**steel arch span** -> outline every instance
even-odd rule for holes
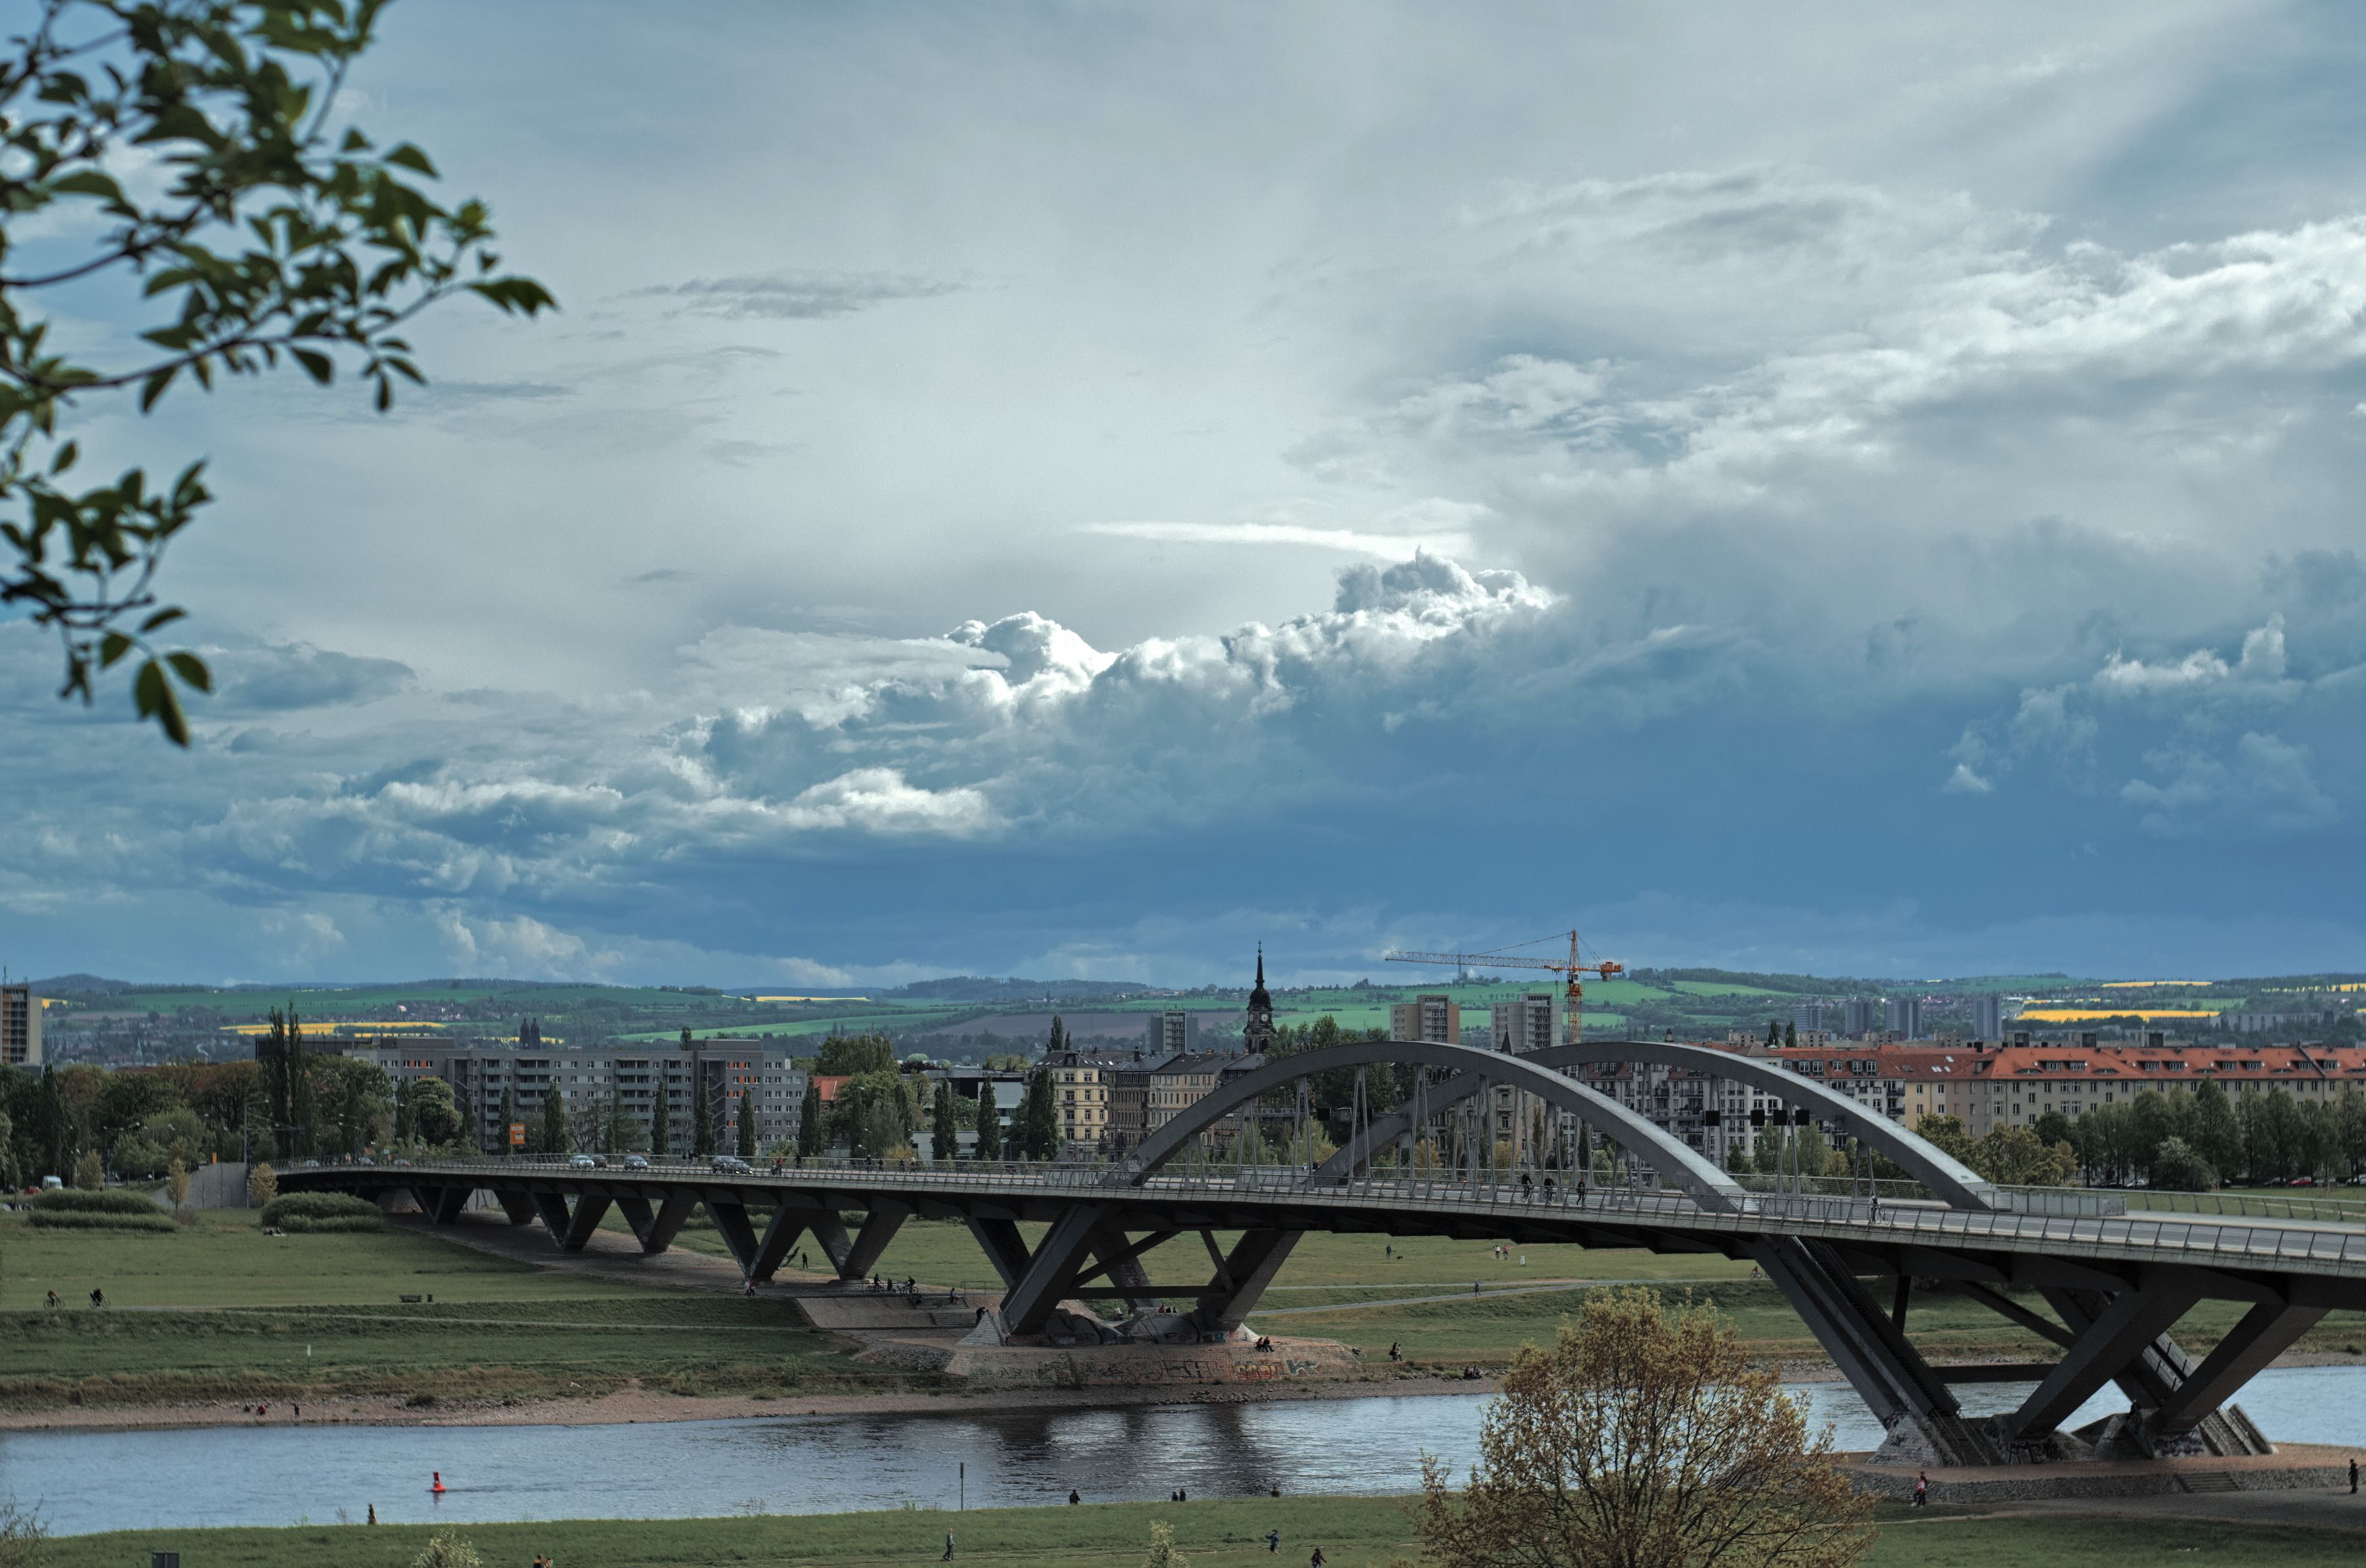
[[[1521,1090],[1568,1112],[1651,1161],[1662,1176],[1707,1211],[1738,1212],[1747,1204],[1747,1193],[1714,1164],[1644,1116],[1560,1072],[1533,1056],[1517,1056],[1441,1043],[1388,1040],[1348,1043],[1294,1055],[1221,1085],[1144,1139],[1110,1182],[1138,1187],[1196,1138],[1263,1095],[1330,1070],[1399,1063],[1447,1068],[1470,1083],[1452,1098],[1463,1100],[1487,1081]]]
[[[1549,1047],[1523,1058],[1558,1069],[1598,1061],[1613,1061],[1682,1068],[1721,1080],[1748,1083],[1784,1099],[1789,1104],[1813,1106],[1820,1120],[1835,1122],[1892,1160],[1955,1207],[1989,1211],[1998,1206],[1994,1185],[1932,1144],[1883,1114],[1778,1064],[1703,1046],[1629,1040],[1610,1040]]]

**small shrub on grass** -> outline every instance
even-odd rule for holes
[[[445,1530],[434,1535],[413,1561],[413,1568],[480,1568],[481,1561],[479,1553],[468,1541],[453,1531]]]
[[[266,1227],[276,1227],[294,1233],[382,1230],[384,1215],[374,1202],[345,1193],[298,1193],[275,1197],[261,1209],[260,1223]]]
[[[36,1200],[35,1212],[71,1212],[129,1215],[152,1215],[159,1212],[151,1199],[142,1193],[120,1190],[86,1191],[74,1189],[58,1189],[44,1193]]]
[[[175,1228],[170,1216],[163,1214],[143,1194],[122,1191],[63,1189],[45,1193],[34,1203],[29,1216],[31,1224],[39,1228],[168,1232]]]
[[[178,1227],[171,1215],[152,1209],[145,1214],[93,1213],[71,1211],[47,1211],[36,1205],[29,1217],[33,1226],[44,1229],[99,1230],[119,1232],[175,1232]]]

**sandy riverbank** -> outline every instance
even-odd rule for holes
[[[1413,1374],[1360,1381],[1277,1384],[1125,1388],[958,1390],[763,1398],[682,1396],[630,1388],[597,1397],[473,1403],[442,1402],[430,1408],[412,1408],[399,1398],[306,1400],[300,1409],[275,1401],[263,1417],[234,1403],[221,1401],[164,1406],[77,1406],[0,1412],[0,1431],[122,1430],[302,1425],[456,1426],[596,1425],[824,1416],[870,1416],[1205,1404],[1217,1405],[1344,1399],[1441,1393],[1493,1394],[1495,1380]]]

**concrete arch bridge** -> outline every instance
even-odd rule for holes
[[[2305,1215],[2128,1212],[2105,1193],[1998,1188],[1880,1114],[1769,1062],[1696,1046],[1605,1040],[1517,1056],[1425,1042],[1377,1040],[1302,1053],[1241,1076],[1168,1123],[1119,1165],[888,1168],[813,1160],[776,1174],[665,1166],[632,1170],[498,1161],[290,1170],[282,1191],[331,1190],[385,1199],[408,1192],[436,1222],[454,1223],[474,1193],[489,1193],[515,1225],[542,1221],[562,1251],[580,1251],[613,1209],[652,1255],[703,1205],[750,1279],[767,1279],[807,1234],[849,1282],[869,1277],[903,1221],[916,1215],[963,1222],[1006,1285],[989,1330],[1000,1339],[1234,1338],[1301,1236],[1313,1230],[1717,1253],[1763,1268],[1889,1432],[1887,1454],[1934,1463],[1990,1463],[2084,1453],[2263,1452],[2269,1445],[2228,1401],[2249,1378],[2332,1309],[2366,1309],[2366,1226]],[[1931,1194],[1922,1200],[1752,1190],[1648,1119],[1572,1075],[1604,1061],[1677,1067],[1753,1086],[1883,1152]],[[1651,1165],[1661,1190],[1605,1190],[1564,1175],[1413,1169],[1382,1160],[1414,1128],[1502,1086],[1533,1096]],[[1322,1073],[1380,1065],[1423,1069],[1406,1107],[1356,1118],[1346,1145],[1317,1167],[1211,1166],[1197,1153],[1219,1126]],[[1937,1290],[1965,1296],[2060,1348],[2054,1361],[1934,1368],[1911,1341],[1915,1295]],[[2188,1355],[2169,1335],[2178,1319],[2205,1299],[2243,1303],[2242,1319],[2205,1357]],[[1971,1382],[2034,1381],[2035,1390],[2009,1416],[1966,1417],[1955,1390]],[[2059,1425],[2108,1383],[2125,1394],[2128,1411],[2069,1439]],[[1166,1267],[1196,1237],[1207,1260],[1189,1283],[1151,1280],[1152,1254]],[[1031,1247],[1021,1226],[1046,1227]]]

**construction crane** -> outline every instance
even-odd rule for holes
[[[1569,1045],[1582,1043],[1583,987],[1579,976],[1592,974],[1606,981],[1624,972],[1625,965],[1608,959],[1587,965],[1581,960],[1579,934],[1569,932],[1570,956],[1567,961],[1507,956],[1502,952],[1469,954],[1399,950],[1383,954],[1384,961],[1450,965],[1465,970],[1474,964],[1498,968],[1517,968],[1545,970],[1566,974],[1565,1031]]]

